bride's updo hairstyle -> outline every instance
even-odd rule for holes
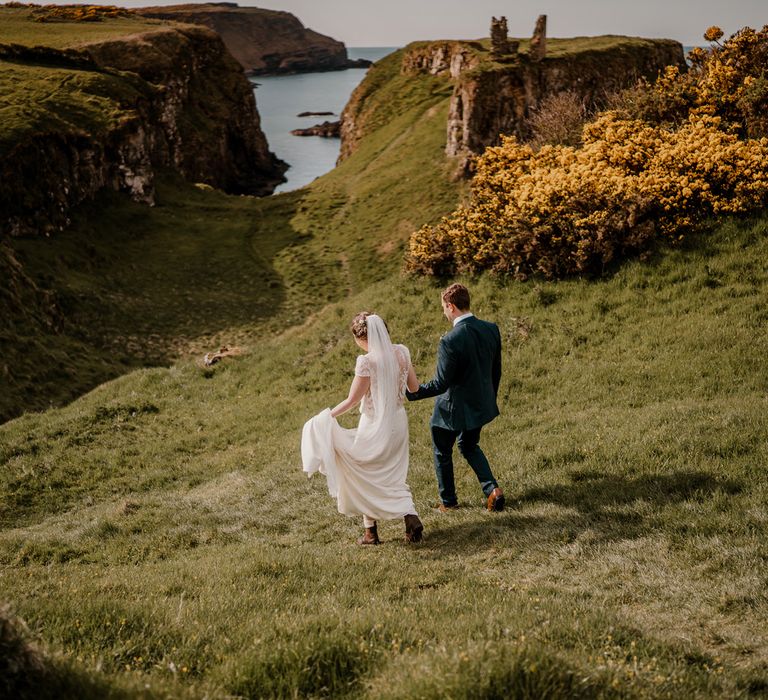
[[[364,311],[359,313],[354,317],[350,327],[352,333],[355,338],[362,340],[366,340],[368,335],[367,320],[366,322],[367,317],[372,315],[372,312]],[[388,326],[382,318],[385,327],[388,331]]]
[[[371,315],[371,312],[364,311],[357,314],[353,319],[350,328],[354,337],[361,340],[366,340],[368,335],[366,318]]]

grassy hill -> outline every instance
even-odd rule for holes
[[[10,46],[36,47],[41,53],[35,61],[16,60],[12,55],[0,55],[0,156],[6,156],[13,146],[31,133],[49,133],[68,134],[74,132],[102,133],[129,114],[139,100],[146,99],[148,87],[133,76],[111,72],[89,70],[78,64],[73,56],[57,56],[45,49],[67,50],[94,42],[105,41],[159,29],[171,23],[134,16],[119,17],[95,22],[38,22],[33,20],[34,12],[29,6],[13,7],[0,4],[0,49]]]
[[[768,545],[766,312],[768,217],[720,222],[711,231],[646,263],[628,263],[602,280],[510,283],[489,277],[469,280],[477,315],[498,321],[505,341],[500,417],[484,433],[483,442],[509,500],[507,512],[487,514],[471,471],[457,459],[457,484],[462,510],[438,514],[427,424],[431,402],[408,405],[412,444],[410,482],[427,534],[419,547],[402,543],[401,523],[382,523],[383,546],[364,550],[353,544],[360,525],[337,514],[321,477],[308,481],[300,470],[299,439],[304,420],[345,396],[357,352],[346,327],[356,310],[375,310],[388,320],[394,339],[410,346],[419,377],[428,378],[445,321],[440,314],[438,284],[400,274],[402,244],[413,226],[451,209],[460,193],[442,156],[448,89],[434,85],[406,111],[372,131],[355,154],[309,188],[264,200],[229,197],[167,178],[152,210],[115,195],[82,209],[75,226],[55,241],[15,241],[15,254],[70,304],[68,336],[83,352],[58,356],[59,370],[98,378],[121,372],[119,358],[165,361],[181,349],[197,352],[223,341],[243,344],[248,354],[204,370],[190,359],[123,375],[64,407],[27,414],[0,427],[0,591],[45,647],[48,669],[30,677],[30,698],[44,695],[36,681],[68,697],[214,697],[523,698],[756,697],[768,693]],[[42,337],[17,336],[34,363]]]
[[[300,470],[299,438],[302,421],[344,395],[356,354],[345,327],[354,310],[373,307],[389,320],[395,338],[410,345],[421,377],[431,372],[434,346],[443,329],[435,287],[418,280],[386,279],[341,303],[328,305],[302,325],[261,343],[249,356],[205,371],[191,363],[135,372],[99,388],[66,408],[21,418],[0,428],[3,470],[0,580],[5,595],[54,650],[122,689],[148,683],[154,692],[248,696],[348,694],[381,697],[499,697],[503,688],[519,688],[519,697],[540,697],[545,693],[584,697],[746,696],[766,689],[766,478],[765,292],[766,220],[724,224],[709,236],[650,265],[632,263],[604,281],[501,285],[489,279],[473,281],[476,311],[499,322],[505,337],[501,414],[483,439],[512,506],[501,516],[482,511],[479,490],[465,465],[458,467],[462,510],[446,516],[430,510],[435,497],[427,427],[429,405],[411,405],[412,462],[410,482],[428,534],[419,548],[401,543],[400,523],[383,524],[384,546],[365,551],[352,544],[359,525],[336,514],[321,478],[307,481]]]
[[[152,19],[133,14],[100,21],[73,22],[67,21],[30,21],[30,16],[35,16],[35,7],[27,4],[14,6],[8,4],[0,6],[0,44],[20,44],[30,46],[44,46],[56,49],[74,48],[84,44],[109,40],[131,34],[148,31],[169,24],[165,21]],[[38,5],[37,14],[50,14],[50,7],[43,10]]]
[[[218,343],[252,343],[264,333],[295,324],[323,305],[400,270],[406,237],[425,220],[434,221],[454,207],[461,185],[452,180],[442,152],[450,83],[430,77],[399,89],[410,105],[377,131],[377,137],[362,145],[358,154],[309,188],[271,198],[230,197],[216,191],[192,187],[171,174],[158,184],[157,207],[137,205],[121,195],[107,194],[76,211],[72,227],[51,239],[10,240],[13,254],[41,290],[50,290],[65,314],[65,322],[53,330],[40,322],[41,312],[18,318],[18,308],[29,309],[36,301],[25,298],[0,299],[0,308],[16,315],[15,323],[0,327],[0,344],[10,388],[0,396],[0,419],[17,415],[20,407],[40,409],[66,401],[135,365],[166,364],[183,353],[200,353]],[[385,64],[394,76],[399,56],[393,56]]]

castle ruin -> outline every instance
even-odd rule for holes
[[[530,43],[529,54],[530,61],[538,62],[545,58],[546,54],[546,25],[547,15],[540,15],[537,20],[533,35]]]
[[[520,42],[508,39],[508,26],[506,17],[502,16],[498,18],[492,16],[490,29],[491,45],[491,59],[498,62],[511,62],[516,61]],[[529,59],[533,62],[538,62],[544,59],[546,55],[546,15],[540,15],[537,20],[533,35],[530,42]]]
[[[492,17],[491,24],[491,58],[496,61],[504,62],[505,61],[516,60],[519,45],[519,41],[510,41],[508,37],[507,18],[503,16],[499,18]]]

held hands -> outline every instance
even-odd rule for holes
[[[421,387],[420,387],[415,391],[411,392],[410,390],[406,390],[405,395],[408,401],[414,401],[419,400],[423,397],[419,396]]]

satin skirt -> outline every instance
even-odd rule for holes
[[[362,413],[357,429],[344,429],[330,414],[330,409],[326,409],[309,420],[303,427],[301,446],[303,469],[309,475],[319,472],[326,476],[329,494],[337,500],[338,512],[350,516],[364,515],[377,520],[389,520],[416,513],[410,489],[406,482],[409,463],[409,440],[407,415],[403,407],[399,407],[384,431],[371,418]]]

